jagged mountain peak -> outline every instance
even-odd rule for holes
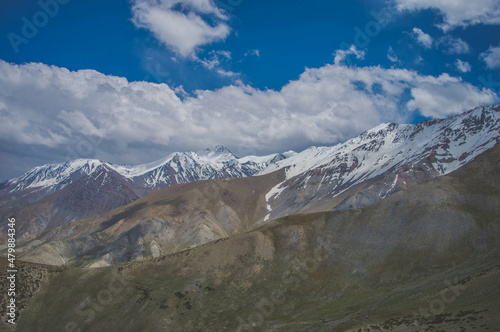
[[[208,179],[228,177],[241,177],[250,176],[265,168],[271,163],[286,158],[285,154],[279,157],[275,154],[268,156],[258,157],[250,156],[238,159],[229,149],[222,145],[217,146],[196,152],[175,152],[159,160],[149,163],[134,166],[113,164],[94,159],[79,159],[56,164],[49,164],[36,167],[19,177],[4,182],[0,189],[9,192],[29,190],[43,191],[48,194],[61,189],[74,182],[82,176],[91,176],[96,170],[103,168],[121,177],[142,194],[152,189],[157,189],[176,184]]]
[[[314,201],[322,197],[330,199],[365,181],[390,173],[397,174],[404,168],[423,167],[426,178],[448,173],[465,164],[500,140],[500,106],[478,107],[467,112],[444,119],[428,120],[415,124],[384,123],[361,134],[343,143],[328,147],[311,147],[299,153],[291,151],[265,156],[249,156],[238,158],[222,145],[195,152],[175,152],[155,162],[134,166],[123,166],[92,159],[81,159],[36,167],[18,178],[3,183],[0,188],[0,207],[5,204],[14,205],[19,198],[25,201],[30,192],[37,192],[36,197],[27,200],[32,202],[78,181],[83,177],[84,183],[92,183],[93,189],[98,187],[104,175],[118,177],[120,185],[125,185],[140,197],[156,190],[173,185],[201,180],[231,177],[244,177],[259,174],[266,174],[282,169],[286,172],[286,181],[268,192],[269,204],[283,191],[300,189],[308,192],[301,197]],[[404,179],[387,178],[387,188],[380,191],[380,197],[384,197]],[[16,197],[8,196],[15,191]],[[302,207],[298,203],[294,208]]]
[[[496,106],[479,107],[458,115],[443,119],[425,120],[416,124],[407,124],[385,123],[364,132],[358,136],[347,141],[333,146],[310,147],[303,151],[275,164],[260,173],[266,174],[280,168],[284,168],[302,163],[304,171],[310,168],[318,167],[323,163],[328,163],[335,160],[334,156],[358,151],[377,152],[383,145],[387,154],[396,146],[404,149],[409,145],[415,145],[415,148],[421,148],[428,145],[452,139],[459,141],[458,145],[462,146],[464,141],[469,138],[466,134],[475,135],[483,130],[492,137],[497,137],[498,133],[500,113],[500,105]],[[410,142],[421,142],[414,144]]]
[[[216,145],[215,147],[211,148],[206,148],[202,150],[197,152],[198,155],[217,156],[220,155],[232,155],[234,156],[232,152],[226,147],[222,145]]]
[[[279,161],[263,170],[258,174],[267,174],[280,169],[285,169],[286,179],[271,190],[266,196],[270,213],[266,219],[284,215],[292,211],[298,211],[312,202],[329,201],[363,183],[374,182],[370,190],[364,199],[358,198],[354,206],[360,202],[370,203],[415,183],[426,181],[438,175],[448,174],[469,162],[478,155],[492,147],[500,141],[500,106],[477,107],[465,113],[444,119],[429,120],[414,124],[399,124],[389,123],[380,125],[345,142],[329,147],[311,147],[285,160]],[[296,194],[297,190],[301,192],[300,200]],[[382,183],[375,183],[377,177]]]
[[[372,137],[378,135],[395,130],[396,129],[397,129],[400,124],[394,123],[383,123],[379,125],[364,132],[359,136],[364,137]]]
[[[51,191],[58,190],[74,181],[76,177],[87,175],[88,176],[92,174],[100,168],[106,166],[104,162],[94,159],[77,159],[57,164],[47,164],[36,167],[19,177],[7,181],[4,187],[11,187],[11,191],[18,191],[28,189],[38,189],[42,188]]]
[[[218,145],[212,148],[206,148],[195,153],[197,158],[198,158],[209,161],[211,160],[214,161],[218,161],[222,162],[227,161],[236,160],[237,158],[228,148],[222,145]]]

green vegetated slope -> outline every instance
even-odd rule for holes
[[[153,259],[94,269],[64,268],[51,272],[21,313],[17,326],[18,331],[201,331],[467,331],[495,331],[500,325],[500,178],[499,174],[500,150],[498,146],[481,155],[476,160],[453,173],[393,195],[367,208],[357,210],[288,216],[251,232],[216,241],[191,249]],[[30,279],[22,279],[21,283],[30,284]]]

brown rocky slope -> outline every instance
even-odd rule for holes
[[[60,330],[105,331],[327,331],[392,330],[396,331],[449,330],[495,330],[499,325],[500,247],[500,147],[497,146],[476,158],[473,162],[450,174],[393,195],[369,207],[357,210],[288,216],[250,232],[158,258],[95,269],[64,268],[52,273],[35,296],[28,301],[18,320],[17,331],[56,331]]]

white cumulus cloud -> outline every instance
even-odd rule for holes
[[[365,55],[365,51],[362,50],[358,50],[356,46],[352,44],[349,48],[345,50],[341,49],[337,50],[334,54],[335,54],[334,62],[337,66],[338,65],[342,63],[346,60],[349,55],[353,55],[358,59],[364,59]]]
[[[455,62],[455,65],[457,69],[463,73],[466,73],[471,71],[471,66],[467,61],[463,61],[459,59],[458,58]]]
[[[439,84],[430,82],[421,84],[411,89],[411,94],[413,98],[408,104],[409,110],[420,110],[423,115],[429,117],[437,117],[459,113],[466,109],[470,109],[480,105],[492,104],[499,97],[491,91],[484,89],[480,90],[470,84],[459,81],[448,76]]]
[[[433,43],[433,39],[430,35],[425,33],[420,29],[416,27],[414,27],[412,31],[413,33],[414,38],[424,47],[427,48],[431,48]]]
[[[261,56],[260,54],[260,50],[256,49],[251,49],[253,50],[250,50],[246,52],[245,52],[244,56],[246,57],[254,55],[255,56],[259,57]]]
[[[500,45],[495,47],[490,47],[487,51],[481,54],[480,56],[484,61],[489,69],[500,69]]]
[[[391,45],[388,50],[387,57],[390,61],[396,63],[400,62],[399,58],[398,58],[393,49]]]
[[[445,32],[460,26],[464,27],[477,24],[500,24],[500,2],[497,0],[436,0],[394,0],[396,5],[399,10],[407,10],[412,11],[428,9],[436,9],[443,17],[443,22],[440,26]]]
[[[230,34],[230,29],[227,23],[228,17],[210,0],[133,0],[132,12],[134,24],[138,27],[145,28],[151,31],[156,38],[182,56],[186,57],[195,53],[198,47],[212,43],[212,42],[224,40]]]
[[[470,48],[469,44],[460,38],[455,38],[451,36],[447,35],[439,39],[437,43],[445,48],[444,52],[450,54],[466,54],[470,52]]]

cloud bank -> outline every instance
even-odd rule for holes
[[[25,151],[36,150],[37,158],[36,163],[78,158],[98,158],[113,162],[135,164],[158,159],[173,151],[190,151],[221,144],[228,146],[238,155],[271,153],[294,149],[299,150],[312,145],[330,145],[343,141],[383,122],[408,122],[418,110],[423,116],[440,117],[464,111],[473,107],[498,102],[498,96],[487,88],[480,89],[445,73],[437,77],[421,75],[410,70],[347,66],[338,57],[335,64],[305,70],[298,79],[291,81],[279,90],[262,90],[240,83],[212,91],[202,90],[182,100],[169,85],[144,82],[129,82],[125,78],[105,75],[93,70],[70,71],[64,68],[35,63],[15,65],[0,60],[0,138],[2,159],[10,158],[8,165],[31,164],[29,160],[12,160],[18,153],[13,154],[5,147],[12,147]],[[2,165],[3,177],[19,170]]]

